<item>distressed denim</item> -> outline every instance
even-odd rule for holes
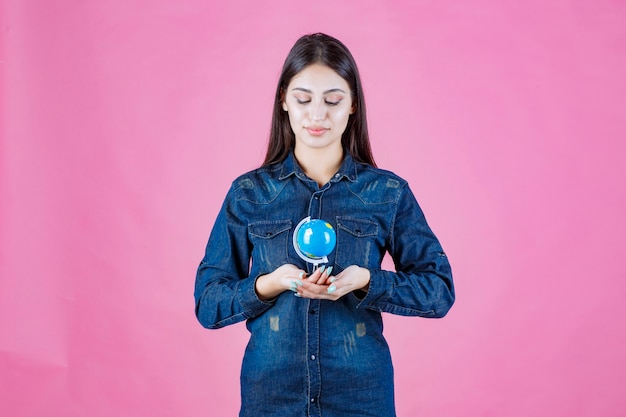
[[[197,273],[195,288],[196,316],[204,327],[214,329],[245,320],[250,334],[241,369],[241,416],[395,417],[392,361],[383,332],[382,312],[430,318],[444,317],[454,302],[454,291],[450,264],[439,242],[429,227],[421,210],[406,181],[390,172],[355,162],[346,152],[342,166],[335,176],[322,187],[305,175],[292,154],[281,163],[263,167],[243,175],[234,181],[218,215]],[[256,278],[288,263],[312,273],[312,265],[299,258],[292,245],[293,228],[306,216],[327,220],[335,228],[337,235],[336,249],[328,257],[328,266],[333,266],[333,276],[352,264],[368,268],[371,274],[369,290],[349,293],[336,301],[297,298],[288,290],[269,302],[259,299],[254,289]],[[396,271],[381,270],[381,263],[386,252],[392,257]]]

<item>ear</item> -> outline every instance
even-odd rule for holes
[[[281,105],[284,111],[288,111],[288,109],[285,102],[285,92],[283,88],[281,88],[280,97],[281,101]]]

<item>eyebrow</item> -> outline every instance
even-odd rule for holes
[[[324,91],[324,95],[332,93],[340,92],[346,94],[345,91],[339,88],[335,88],[328,90]],[[299,87],[295,87],[291,90],[293,91],[295,90],[300,91],[311,94],[314,93],[310,90],[305,88]]]

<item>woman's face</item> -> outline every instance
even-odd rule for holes
[[[346,128],[349,117],[354,111],[352,99],[348,83],[332,69],[324,65],[314,64],[305,68],[293,77],[288,86],[283,99],[282,107],[288,114],[291,127],[295,135],[297,148],[303,148],[320,149],[329,148],[341,151],[341,137]]]

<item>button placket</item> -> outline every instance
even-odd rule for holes
[[[319,361],[320,325],[320,317],[319,312],[321,301],[314,299],[310,299],[308,309],[309,313],[314,312],[316,314],[307,314],[307,342],[306,340],[309,361],[308,366],[308,380],[310,404],[315,407],[310,409],[310,415],[315,416],[319,415],[318,400],[321,389],[321,370]]]
[[[319,360],[320,326],[320,312],[321,300],[309,300],[307,319],[307,346],[309,362],[308,365],[309,370],[308,374],[309,396],[310,399],[309,416],[319,416],[321,411],[319,408],[319,397],[321,390],[321,370]],[[322,201],[324,193],[332,185],[329,183],[321,189],[314,191],[310,198],[308,214],[311,218],[318,219],[322,219]],[[307,267],[312,266],[309,263]]]

